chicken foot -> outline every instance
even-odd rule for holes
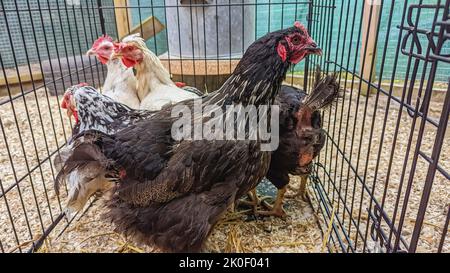
[[[270,211],[257,211],[256,214],[263,216],[273,216],[281,218],[285,218],[287,215],[283,207],[283,204],[284,196],[287,190],[287,186],[285,186],[277,191],[277,196],[273,205],[269,205],[264,199],[268,199],[266,198],[260,200],[261,204],[262,205],[266,207]]]
[[[239,200],[239,205],[244,206],[252,207],[254,213],[256,214],[258,206],[260,205],[260,200],[257,195],[256,188],[253,189],[247,193],[247,195],[250,200],[251,201],[243,200]]]

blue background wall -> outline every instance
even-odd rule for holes
[[[349,69],[358,72],[360,64],[360,48],[363,37],[358,37],[363,1],[351,0],[335,0],[337,1],[315,1],[320,5],[329,5],[333,2],[335,6],[333,28],[327,31],[332,32],[331,59],[340,63],[343,49],[345,52],[343,60],[349,60]],[[306,24],[309,5],[304,1],[300,1],[296,4],[284,4],[296,2],[288,0],[256,0],[256,3],[261,5],[256,6],[256,38],[260,37],[271,31],[290,26],[297,20]],[[381,67],[384,66],[383,79],[390,79],[394,69],[394,59],[400,32],[397,26],[401,24],[405,1],[396,1],[393,7],[391,1],[384,1],[380,23],[380,32],[378,40],[377,63],[377,76],[381,71]],[[156,38],[148,41],[148,46],[159,54],[167,52],[167,43],[166,34],[163,30]],[[400,54],[396,68],[395,79],[401,79],[406,77],[409,57]],[[429,28],[433,21],[436,10],[422,9],[419,21],[419,27]],[[140,16],[144,19],[153,14],[164,24],[165,20],[164,8],[153,8],[153,13],[151,8],[141,8]],[[437,75],[437,81],[447,81],[450,74],[450,65],[441,63]],[[314,14],[316,22],[328,22],[324,18],[326,13],[324,9],[316,6]],[[145,5],[164,6],[164,0],[149,0]],[[139,23],[139,10],[135,8],[132,12],[133,21],[135,25]],[[131,6],[143,5],[143,0],[130,0]],[[387,54],[383,64],[383,53],[386,46],[385,42],[389,33],[389,39],[386,50]],[[435,4],[437,0],[424,0],[422,4]],[[450,41],[445,44],[445,52],[450,53]],[[421,36],[422,45],[426,48],[427,44],[426,37]],[[388,26],[391,8],[393,9],[391,27]],[[304,66],[299,64],[294,70],[302,71]],[[418,4],[420,0],[411,0],[407,4]],[[316,29],[324,27],[321,23],[317,23]],[[345,28],[347,33],[344,44],[344,36]],[[422,71],[422,64],[418,71]],[[353,37],[349,34],[354,31]],[[441,13],[438,18],[442,18]]]
[[[44,59],[84,54],[92,44],[92,41],[100,35],[101,31],[99,16],[96,1],[88,0],[78,0],[79,4],[74,0],[70,1],[58,0],[1,0],[0,21],[0,54],[4,68],[10,68],[15,66],[14,59],[14,54],[19,65],[27,64],[26,51],[30,62],[36,62]],[[116,29],[113,10],[104,10],[106,32],[115,34]],[[112,5],[112,0],[102,0],[103,5]]]
[[[37,62],[39,56],[41,60],[52,58],[83,54],[87,50],[94,39],[100,35],[101,31],[96,1],[88,0],[39,0],[40,6],[43,10],[41,14],[37,11],[27,12],[10,12],[16,8],[13,0],[2,0],[3,8],[11,11],[0,13],[0,53],[4,67],[9,68],[14,67],[13,51],[19,65],[26,64],[26,51],[31,62]],[[342,53],[344,50],[344,61],[349,58],[350,70],[358,71],[359,63],[359,50],[361,42],[358,36],[363,1],[351,0],[315,1],[316,4],[335,4],[333,28],[326,31],[332,34],[332,42],[330,47],[330,58],[340,63]],[[297,4],[284,4],[295,2],[290,0],[255,0],[258,5],[256,9],[256,38],[276,29],[291,26],[296,19],[306,23],[308,11],[307,1],[297,1]],[[395,1],[395,7],[390,6],[392,1],[384,1],[378,42],[377,69],[380,72],[387,34],[389,33],[389,41],[387,45],[387,57],[384,61],[384,69],[383,78],[387,79],[391,77],[394,66],[394,58],[398,40],[399,31],[397,27],[401,22],[405,1]],[[165,25],[165,19],[164,0],[130,0],[130,6],[143,6],[143,8],[131,8],[132,24],[136,25],[153,14]],[[166,32],[162,31],[155,38],[148,41],[148,46],[159,54],[167,52],[167,41]],[[105,9],[106,32],[116,37],[114,14],[112,9]],[[408,67],[408,57],[400,54],[395,77],[403,80]],[[429,26],[433,20],[434,10],[423,10],[420,17],[419,26]],[[450,74],[450,64],[440,64],[437,75],[437,80],[447,81]],[[317,6],[314,13],[316,27],[321,28],[326,20],[322,20],[326,14]],[[18,9],[28,9],[26,0],[17,0]],[[38,9],[38,0],[29,0],[30,8]],[[391,27],[387,28],[391,7],[394,10]],[[112,0],[102,0],[103,6],[112,7]],[[7,19],[12,39],[12,47],[9,38],[5,19]],[[444,51],[450,54],[450,42],[446,43]],[[436,0],[424,0],[423,3],[436,3]],[[315,37],[321,45],[327,42]],[[298,65],[295,70],[301,71],[304,66]],[[418,3],[419,0],[408,1],[408,4]],[[421,40],[426,48],[426,40],[423,36]],[[62,9],[48,11],[48,7]],[[353,30],[354,35],[351,40],[350,34]],[[20,17],[22,27],[18,26]],[[22,39],[22,33],[25,38],[25,44]],[[37,43],[33,42],[36,36]]]

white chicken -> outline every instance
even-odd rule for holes
[[[160,110],[164,105],[176,103],[188,99],[199,98],[202,94],[198,90],[184,89],[180,88],[171,80],[170,75],[161,63],[158,57],[148,49],[144,41],[139,34],[136,34],[125,37],[116,49],[116,53],[111,58],[115,60],[121,58],[124,65],[129,68],[133,67],[136,69],[137,87],[137,92],[138,96],[141,101],[140,108],[142,109],[154,111]],[[133,56],[129,58],[123,55],[129,48],[131,51],[134,46],[143,50],[135,52],[143,52],[138,56]]]
[[[94,43],[92,47],[86,54],[96,56],[99,61],[107,66],[107,75],[103,87],[103,94],[118,102],[122,103],[134,109],[139,109],[140,105],[140,101],[138,97],[136,88],[137,86],[137,82],[132,69],[126,68],[120,60],[110,58],[114,51],[114,46],[113,39],[106,35],[104,35],[97,39]]]

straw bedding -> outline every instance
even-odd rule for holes
[[[15,100],[13,106],[8,102],[0,106],[1,129],[0,150],[0,176],[2,187],[0,194],[12,187],[0,201],[0,252],[26,251],[61,212],[65,196],[61,196],[61,204],[53,189],[54,170],[49,159],[54,157],[53,152],[63,145],[70,134],[70,124],[65,114],[59,112],[59,102],[57,97],[47,96],[43,88],[36,92]],[[336,106],[325,118],[325,128],[330,124],[329,133],[343,150],[343,142],[347,142],[344,152],[354,165],[358,164],[358,174],[364,178],[378,200],[382,199],[386,180],[388,180],[385,209],[392,216],[399,186],[403,163],[406,156],[410,167],[412,157],[411,152],[406,155],[412,120],[404,110],[400,122],[399,131],[390,178],[386,177],[392,143],[399,111],[398,104],[392,103],[388,114],[383,148],[377,174],[375,169],[387,99],[381,97],[376,108],[373,96],[367,102],[367,117],[365,121],[361,120],[365,106],[365,97],[361,97],[359,103],[355,94],[350,101],[348,91],[344,100],[344,112],[341,119],[341,105]],[[326,233],[328,222],[324,221],[311,187],[309,187],[312,205],[298,198],[286,200],[286,209],[289,216],[286,220],[272,218],[254,219],[242,211],[227,214],[214,230],[207,244],[206,251],[213,252],[319,252],[329,250],[323,246],[323,238],[334,235]],[[103,204],[101,198],[82,215],[78,215],[64,231],[68,219],[63,219],[51,233],[39,251],[44,252],[158,252],[150,247],[138,246],[112,231],[114,226],[101,219]],[[367,219],[367,207],[371,204],[366,191],[362,196],[362,187],[352,171],[347,172],[348,166],[329,141],[327,147],[321,154],[320,161],[335,179],[337,188],[348,195],[346,202],[349,207],[354,197],[353,219],[360,219],[362,232]],[[418,250],[423,252],[436,251],[440,238],[450,200],[449,182],[439,174],[436,175]],[[405,220],[403,232],[406,238],[410,237],[421,196],[421,192],[429,165],[419,159],[417,169],[413,177],[413,185]],[[427,125],[420,150],[429,155],[433,147],[436,130]],[[440,163],[445,170],[450,170],[450,145],[448,133],[441,154]],[[338,205],[337,193],[335,188],[335,211],[337,220],[343,217],[343,201]],[[430,110],[431,116],[439,117],[443,102],[433,102]],[[333,185],[326,181],[320,168],[318,173],[331,197],[333,193]],[[355,244],[356,228],[352,226],[350,234],[352,244],[361,245],[361,237]],[[369,137],[374,109],[376,110],[373,136]],[[417,125],[411,142],[415,144],[419,124]],[[294,177],[292,181],[293,187],[298,187],[299,179]],[[443,248],[446,253],[450,251],[448,241]],[[400,195],[401,205],[405,190],[404,185]],[[361,205],[363,209],[359,218],[358,212]],[[371,187],[376,174],[376,184]],[[350,116],[346,112],[351,105]],[[15,182],[21,179],[20,183],[14,187]],[[407,167],[405,182],[409,175]],[[0,97],[0,102],[9,99]],[[352,138],[353,127],[356,133]],[[358,120],[353,124],[356,115]],[[335,246],[328,245],[332,250]]]

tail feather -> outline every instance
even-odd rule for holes
[[[314,87],[310,94],[305,98],[304,105],[308,107],[314,111],[325,108],[331,105],[335,101],[339,98],[340,94],[340,87],[337,81],[337,74],[327,75],[322,78],[322,73],[319,66],[316,71]]]
[[[56,170],[59,172],[62,168],[69,157],[71,153],[70,145],[61,149],[58,154],[54,157],[53,164],[54,165]]]
[[[96,131],[85,131],[77,137],[72,145],[71,144],[70,151],[65,151],[65,160],[59,159],[57,161],[62,161],[63,164],[55,180],[54,189],[55,187],[55,192],[59,195],[60,186],[70,173],[72,173],[74,170],[81,169],[94,163],[100,167],[105,169],[109,167],[111,163],[104,155],[99,147],[98,142],[101,138],[101,133],[97,133]]]

